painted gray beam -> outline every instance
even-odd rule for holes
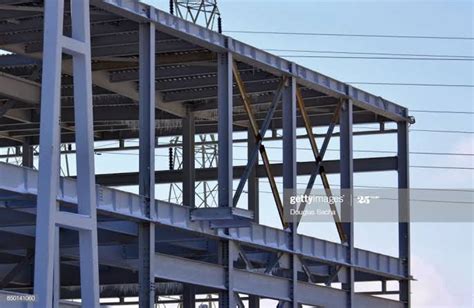
[[[298,65],[291,71],[291,62],[279,57],[236,40],[226,42],[227,37],[211,30],[203,28],[157,9],[151,8],[156,11],[156,18],[151,18],[142,12],[150,11],[150,6],[142,3],[138,4],[131,2],[118,2],[114,0],[107,0],[103,1],[94,1],[96,5],[130,19],[140,21],[146,20],[154,22],[158,30],[214,51],[221,52],[228,49],[237,59],[278,75],[285,74],[293,74],[301,84],[336,97],[344,97],[348,94],[345,90],[347,85],[339,81]],[[407,120],[406,109],[386,100],[356,88],[351,88],[349,94],[354,100],[354,104],[371,110],[378,114],[397,121]]]
[[[410,197],[409,190],[410,186],[409,173],[409,136],[408,123],[404,122],[397,123],[398,132],[397,137],[398,159],[398,184],[399,192],[398,196],[399,218],[398,232],[399,242],[399,257],[402,261],[404,275],[408,278],[399,282],[400,298],[406,308],[411,307],[411,286],[410,277],[411,273],[410,264]]]
[[[26,79],[2,72],[0,72],[0,94],[3,96],[23,102],[31,104],[39,104],[41,95],[41,86],[37,83]]]
[[[98,210],[101,214],[136,221],[148,221],[149,219],[146,215],[142,204],[138,195],[98,186],[97,190]],[[285,253],[289,252],[288,238],[285,231],[254,224],[250,228],[236,229],[229,229],[230,237],[236,241],[265,250],[271,250]],[[198,223],[190,222],[190,208],[158,201],[155,203],[161,210],[156,221],[165,226],[181,231],[191,232],[196,235],[207,237],[215,237],[228,240],[229,236],[222,237],[213,230]],[[344,266],[346,265],[346,246],[302,235],[298,235],[296,253],[308,259]],[[12,175],[8,177],[0,177],[0,189],[19,196],[30,195],[35,196],[38,191],[38,171],[23,168],[9,164],[0,163],[0,173]],[[370,273],[396,280],[403,278],[401,261],[396,258],[355,248],[357,257],[356,264],[358,271]],[[61,178],[58,196],[58,201],[69,204],[77,204],[77,196],[76,181],[68,178]]]
[[[53,259],[55,248],[55,225],[56,199],[59,183],[60,147],[59,132],[60,110],[61,67],[62,49],[60,42],[62,35],[57,29],[62,29],[63,14],[57,12],[62,12],[62,1],[56,3],[50,2],[45,8],[45,18],[44,29],[50,35],[45,35],[44,42],[48,49],[44,54],[43,61],[44,67],[42,81],[41,102],[41,146],[42,150],[39,159],[39,177],[49,181],[38,181],[37,216],[37,223],[35,257],[34,292],[37,296],[36,303],[37,307],[51,307],[53,298],[53,272],[54,268]]]
[[[354,166],[353,155],[352,124],[353,108],[351,100],[345,100],[342,104],[340,114],[340,183],[343,194],[347,196],[341,204],[341,216],[343,228],[346,238],[346,244],[348,248],[347,253],[348,264],[352,264],[354,257],[354,223],[353,196],[353,178]],[[345,281],[342,285],[342,289],[346,292],[346,298],[345,307],[349,308],[354,307],[354,267],[347,267],[345,273],[346,276]]]
[[[45,48],[43,78],[41,97],[41,146],[43,150],[40,155],[40,174],[49,181],[39,181],[38,210],[35,255],[35,281],[34,286],[37,299],[34,305],[38,307],[51,307],[53,303],[53,294],[56,294],[54,301],[58,301],[57,291],[59,287],[58,275],[59,265],[54,266],[55,255],[59,255],[57,244],[59,242],[58,227],[67,228],[79,231],[80,248],[81,294],[83,304],[89,307],[99,307],[99,297],[96,212],[96,199],[94,171],[92,116],[92,96],[89,15],[89,1],[71,2],[73,28],[71,37],[65,37],[62,32],[63,28],[63,15],[64,1],[45,2],[45,20],[44,43]],[[74,73],[74,104],[76,128],[77,166],[78,173],[77,186],[77,214],[67,213],[59,210],[57,206],[57,193],[59,189],[60,115],[61,60],[63,52],[73,56],[72,65]]]
[[[282,101],[283,127],[283,143],[282,147],[283,155],[283,203],[286,210],[291,206],[288,201],[291,197],[296,195],[297,183],[297,168],[296,145],[297,140],[296,135],[296,79],[292,77],[288,78],[283,92]],[[291,254],[289,262],[289,267],[291,271],[291,281],[289,288],[290,301],[283,306],[288,308],[299,308],[298,269],[299,267],[297,255]],[[295,249],[297,237],[297,231],[296,216],[292,216],[293,218],[288,221],[289,241],[291,250]],[[288,218],[287,212],[284,217]]]
[[[257,176],[258,156],[257,154],[257,158],[255,163],[252,167],[251,173],[250,173],[247,184],[248,188],[248,209],[253,212],[254,216],[254,222],[259,223],[259,179]],[[250,157],[253,153],[256,142],[256,138],[251,129],[249,129],[247,133],[247,139],[248,137],[247,146],[247,150],[248,160]]]
[[[156,263],[160,265],[156,267],[155,273],[158,278],[205,286],[219,290],[226,290],[224,275],[226,270],[223,266],[209,263],[196,261],[168,255],[156,254]],[[277,300],[288,301],[291,299],[289,286],[290,282],[289,279],[236,269],[234,271],[234,290],[238,292]],[[301,303],[308,305],[327,307],[343,307],[345,302],[344,291],[339,289],[326,287],[299,281],[296,287],[300,290],[300,294]],[[376,307],[399,308],[403,307],[399,302],[372,296],[356,294],[354,307],[359,308]]]
[[[139,162],[139,191],[145,210],[145,215],[150,218],[156,217],[155,208],[153,202],[155,199],[155,85],[155,26],[151,23],[140,23],[139,28],[140,49],[139,66],[140,75],[139,82]],[[153,266],[153,261],[155,250],[155,224],[151,222],[141,222],[139,225],[139,258],[140,262],[139,273],[139,303],[140,307],[153,307],[155,303],[155,282]]]
[[[232,124],[233,122],[232,113],[233,99],[232,95],[233,91],[232,56],[230,53],[222,53],[218,55],[218,87],[217,91],[218,95],[218,166],[218,202],[219,206],[224,207],[232,206],[233,180],[232,165],[233,167],[232,152],[233,128]]]
[[[24,138],[24,142],[22,146],[22,166],[32,168],[34,167],[34,154],[33,147],[30,143],[30,138]]]
[[[354,159],[354,172],[368,172],[393,171],[397,170],[397,157],[378,157],[376,158],[366,158]],[[138,185],[138,174],[134,172],[123,173],[103,174],[96,174],[97,183],[107,186],[117,186]],[[160,178],[160,183],[177,183],[182,182],[183,170],[164,170],[155,172],[156,178]],[[218,179],[219,168],[196,168],[196,181],[210,181]],[[297,175],[310,175],[314,169],[314,162],[297,162]],[[328,160],[323,162],[323,165],[327,174],[336,174],[340,172],[340,162],[337,160]],[[271,166],[274,177],[283,177],[283,164],[274,162]],[[233,166],[232,173],[233,179],[240,179],[245,170],[245,166]],[[264,166],[258,164],[256,172],[257,178],[266,178]]]
[[[163,98],[166,104],[171,103],[181,102],[188,101],[198,101],[210,99],[216,99],[218,95],[214,85],[211,87],[204,88],[194,91],[181,91],[164,93]],[[271,79],[265,79],[265,82],[261,81],[261,83],[256,82],[254,83],[249,83],[246,87],[247,92],[250,94],[256,94],[270,92],[276,90],[279,80],[280,79],[275,78]],[[237,98],[240,94],[238,89],[234,88],[230,93]]]
[[[194,207],[195,205],[195,124],[194,113],[188,108],[186,115],[186,117],[182,119],[183,125],[183,171],[182,175],[183,191],[183,204],[187,206]]]
[[[233,164],[232,153],[233,149],[232,145],[233,137],[233,120],[232,116],[233,108],[233,78],[232,67],[233,59],[230,53],[227,52],[218,54],[218,85],[217,89],[218,105],[218,175],[218,207],[232,207],[233,187]],[[219,253],[219,261],[226,269],[224,275],[225,290],[219,291],[219,307],[228,308],[235,308],[236,304],[233,286],[233,280],[234,244],[229,240],[221,240],[218,245]],[[227,232],[227,230],[221,230],[221,232]]]
[[[131,82],[114,83],[110,82],[108,72],[103,70],[93,70],[92,76],[93,84],[99,87],[131,99],[135,101],[139,101],[139,94],[135,82]],[[185,112],[184,106],[180,104],[164,104],[160,93],[156,92],[155,95],[156,107],[162,110],[178,116],[184,116]],[[62,62],[62,72],[69,75],[74,75],[70,59]],[[25,53],[21,45],[9,45],[4,47],[4,49],[21,55]],[[39,52],[28,55],[36,59],[40,59],[44,56]]]

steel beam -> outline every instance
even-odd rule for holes
[[[34,152],[33,147],[30,143],[30,138],[26,137],[28,138],[24,138],[24,141],[22,145],[22,166],[30,168],[34,168]]]
[[[196,308],[195,287],[194,285],[187,284],[183,284],[183,308]]]
[[[366,158],[354,159],[354,172],[368,172],[393,171],[397,170],[397,157],[378,157],[376,158]],[[107,186],[117,186],[138,185],[138,173],[134,172],[123,172],[125,173],[96,174],[97,183]],[[161,170],[155,172],[156,178],[160,178],[160,183],[177,183],[182,182],[183,174],[183,170]],[[199,168],[195,170],[196,172],[196,181],[212,181],[218,179],[219,168]],[[314,161],[306,162],[297,162],[297,172],[298,176],[303,175],[311,175],[314,170]],[[327,160],[322,163],[327,174],[338,174],[340,171],[340,162],[337,160]],[[283,163],[274,163],[269,165],[275,177],[283,177]],[[233,179],[240,179],[245,171],[245,166],[233,166],[232,171]],[[267,178],[265,167],[259,164],[256,169],[256,176],[259,178]]]
[[[45,21],[44,25],[45,31],[44,43],[45,49],[43,60],[44,68],[43,72],[41,98],[41,149],[39,161],[39,177],[49,180],[38,182],[38,204],[35,258],[34,293],[36,294],[36,303],[38,308],[52,307],[53,293],[53,259],[55,248],[55,225],[56,199],[59,182],[59,159],[60,147],[59,132],[60,110],[61,64],[62,52],[61,41],[62,33],[56,29],[62,29],[63,17],[63,1],[45,3]]]
[[[57,243],[60,238],[56,235],[59,226],[79,231],[80,251],[81,287],[82,302],[86,307],[99,307],[98,252],[96,218],[96,194],[95,189],[92,117],[92,96],[90,42],[89,1],[75,1],[71,3],[72,33],[71,37],[65,37],[62,32],[63,28],[64,0],[60,1],[45,3],[44,60],[43,80],[41,95],[41,140],[40,169],[41,179],[49,179],[45,181],[39,181],[37,226],[35,256],[35,292],[37,296],[36,307],[51,307],[53,303],[53,294],[59,287],[57,277],[53,285],[53,274],[58,274],[59,264],[54,265],[55,255],[59,255]],[[59,211],[56,200],[59,187],[60,117],[61,60],[63,51],[71,55],[74,74],[74,103],[76,130],[77,168],[77,215]],[[58,301],[57,294],[54,300]]]
[[[233,122],[232,116],[233,106],[233,99],[232,92],[233,80],[232,67],[233,61],[231,53],[226,52],[218,54],[218,87],[217,91],[218,99],[218,198],[218,207],[232,207],[233,185],[233,162],[232,158]],[[219,262],[225,267],[224,278],[225,289],[219,292],[219,307],[228,308],[235,308],[236,304],[234,295],[233,278],[233,267],[235,248],[233,242],[229,240],[221,240],[218,245],[219,247]],[[219,232],[227,233],[228,229],[219,230]]]
[[[349,264],[352,264],[354,257],[354,225],[353,221],[354,215],[352,191],[353,189],[353,178],[354,166],[353,159],[352,122],[353,108],[351,100],[345,100],[341,106],[340,117],[340,177],[341,193],[345,195],[341,207],[342,226],[344,231],[347,248],[347,259]],[[342,284],[342,288],[346,293],[346,308],[354,307],[354,268],[350,266],[346,268],[346,276],[345,283]]]
[[[150,218],[156,217],[154,202],[155,198],[155,85],[155,26],[151,23],[143,23],[139,24],[140,46],[139,69],[140,73],[139,84],[139,124],[140,128],[139,137],[139,194],[145,210],[145,215]],[[153,259],[155,251],[155,224],[150,222],[142,222],[139,226],[139,258],[140,262],[139,279],[139,303],[140,307],[153,307],[155,303],[155,282],[153,266]]]
[[[195,124],[194,113],[189,109],[187,110],[186,117],[182,119],[183,125],[183,177],[182,181],[183,185],[183,204],[190,207],[195,207],[195,139]]]
[[[264,146],[262,143],[262,139],[269,125],[275,111],[280,95],[280,91],[285,81],[284,79],[281,80],[276,92],[269,111],[268,112],[261,130],[259,132],[258,124],[253,113],[251,100],[246,87],[242,79],[235,62],[233,64],[233,73],[236,80],[237,90],[239,92],[244,104],[245,111],[247,114],[250,127],[257,141],[253,154],[248,163],[240,182],[233,200],[234,207],[236,206],[244,185],[249,175],[251,166],[255,161],[257,154],[257,150],[260,152],[266,172],[282,225],[286,227],[286,224],[283,217],[283,206],[274,177],[271,170],[268,156]]]
[[[98,186],[97,192],[98,210],[103,215],[136,221],[149,221],[138,195]],[[251,224],[249,228],[235,229],[229,229],[230,238],[243,244],[275,252],[288,253],[290,249],[288,243],[287,232],[280,230],[255,224]],[[211,237],[222,239],[229,239],[229,236],[221,236],[209,227],[205,227],[202,223],[190,221],[190,209],[179,205],[158,201],[156,206],[161,209],[158,217],[155,221],[167,228],[183,232],[190,232],[196,236]],[[347,265],[346,258],[347,247],[342,245],[302,235],[298,235],[296,252],[307,259],[343,266]],[[26,169],[9,164],[0,163],[0,173],[12,175],[8,177],[0,177],[0,189],[9,193],[14,197],[24,197],[29,195],[36,196],[38,189],[38,172],[31,169]],[[355,249],[357,257],[355,261],[358,271],[369,273],[396,280],[404,277],[399,259],[381,254],[359,249]],[[60,191],[57,199],[63,204],[77,204],[77,194],[76,181],[68,178],[61,178]],[[14,240],[7,243],[17,245]],[[31,207],[24,210],[30,212]],[[34,203],[30,206],[34,208]]]
[[[258,160],[258,153],[260,152],[265,167],[268,171],[267,175],[274,194],[274,198],[277,203],[277,207],[280,211],[281,206],[279,197],[276,196],[277,193],[276,188],[270,169],[268,168],[269,162],[265,148],[263,144],[263,140],[270,125],[281,96],[285,81],[283,78],[276,90],[271,104],[259,131],[258,129],[258,125],[252,111],[252,106],[249,98],[239,74],[236,70],[235,63],[234,65],[234,74],[236,77],[238,86],[240,90],[242,99],[244,102],[245,109],[251,125],[249,128],[253,134],[253,139],[256,140],[249,155],[244,173],[241,178],[234,196],[233,201],[234,206],[236,206],[243,190],[245,184],[255,164]]]
[[[224,274],[226,269],[222,266],[205,262],[201,262],[163,254],[157,254],[155,261],[159,267],[157,266],[155,271],[156,277],[169,280],[195,284],[221,290],[225,290],[225,283]],[[237,292],[288,302],[291,298],[289,284],[289,280],[285,278],[253,272],[238,269],[234,269],[234,287]],[[343,290],[316,285],[299,281],[297,287],[300,292],[300,300],[302,304],[320,307],[344,307],[345,302]],[[401,308],[402,306],[399,302],[378,297],[374,297],[366,295],[356,294],[354,306],[356,308],[378,307],[395,308]]]
[[[397,124],[398,132],[397,136],[398,152],[398,187],[399,191],[398,196],[399,218],[398,230],[399,244],[398,243],[399,257],[402,261],[404,275],[406,276],[406,279],[399,282],[400,301],[404,303],[404,307],[408,308],[411,307],[411,286],[410,277],[411,273],[410,264],[410,197],[409,190],[410,186],[409,175],[409,136],[408,123],[404,122],[400,122]]]
[[[326,173],[320,165],[322,160],[322,156],[318,148],[315,137],[312,130],[311,122],[307,113],[306,110],[303,98],[298,88],[297,93],[296,92],[297,97],[296,101],[301,114],[310,143],[311,147],[316,163],[315,174],[319,173],[321,177],[322,183],[326,194],[329,200],[333,200],[332,192],[330,186]],[[330,201],[329,204],[330,208],[333,213],[333,218],[335,222],[336,226],[341,242],[345,242],[346,238],[341,223],[339,215],[336,208],[335,203]],[[314,183],[315,177],[311,176],[308,184],[306,194],[310,193]],[[328,134],[324,140],[328,142],[324,144],[326,147],[329,141],[328,139],[332,135]],[[300,207],[303,211],[306,204],[302,203]],[[296,229],[300,221],[300,219],[296,219]],[[336,110],[335,115],[337,115],[339,110],[339,105]],[[324,148],[325,153],[326,148]]]
[[[249,176],[247,185],[248,187],[248,209],[253,212],[254,216],[254,222],[259,223],[259,178],[257,177],[258,155],[256,160],[251,167],[251,171]],[[248,160],[253,154],[256,141],[255,135],[249,128],[247,135],[248,140],[247,143],[247,150]]]
[[[232,109],[233,105],[232,88],[233,84],[232,65],[233,62],[231,53],[220,53],[218,56],[218,117],[218,178],[218,202],[219,206],[228,207],[232,206],[233,182],[232,165],[233,167],[232,152],[233,128]]]
[[[289,201],[291,197],[296,195],[297,185],[297,168],[296,145],[297,140],[296,135],[296,79],[291,77],[287,79],[282,98],[283,126],[283,187],[284,205],[287,211],[291,209]],[[289,305],[284,305],[288,308],[299,308],[298,297],[298,257],[293,254],[290,257],[291,281],[289,295],[290,293],[290,301]],[[289,219],[288,225],[290,249],[294,251],[296,243],[297,231],[296,216],[287,213],[285,217]]]

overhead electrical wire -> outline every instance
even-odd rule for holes
[[[460,58],[430,57],[399,57],[377,56],[370,56],[372,57],[364,56],[341,56],[319,55],[287,55],[278,55],[279,57],[290,58],[314,58],[337,59],[349,59],[372,60],[394,60],[429,61],[474,61],[474,58]]]
[[[410,112],[421,113],[425,113],[444,114],[461,114],[474,115],[474,112],[470,111],[463,111],[445,110],[430,110],[410,109]]]
[[[399,53],[377,52],[368,52],[352,51],[330,50],[312,50],[290,49],[285,49],[267,48],[266,51],[289,52],[305,53],[328,54],[339,54],[362,55],[368,55],[387,56],[391,56],[414,57],[423,57],[446,58],[465,58],[474,59],[474,56],[470,55],[457,55],[435,54],[429,54],[407,53]]]
[[[466,36],[438,36],[416,35],[404,35],[382,34],[351,33],[334,33],[312,32],[294,32],[272,31],[266,31],[244,30],[228,30],[224,33],[231,33],[254,34],[261,34],[284,35],[314,36],[322,36],[345,37],[353,37],[376,38],[384,38],[407,39],[425,39],[448,40],[474,40],[474,37]]]
[[[384,82],[376,82],[354,81],[348,81],[350,82],[346,82],[346,83],[358,85],[375,85],[396,86],[409,86],[430,87],[453,87],[470,88],[474,88],[474,85],[468,84],[453,84],[431,83],[406,83]]]

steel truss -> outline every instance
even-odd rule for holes
[[[317,176],[321,178],[326,194],[333,195],[326,174],[339,172],[341,188],[352,190],[354,172],[392,170],[398,172],[399,188],[409,188],[408,159],[408,126],[411,121],[405,108],[237,41],[135,1],[83,1],[71,1],[70,5],[60,1],[45,1],[44,9],[36,3],[6,8],[26,15],[44,14],[44,50],[37,52],[37,42],[22,50],[11,36],[5,49],[22,54],[30,50],[35,60],[44,59],[41,86],[6,73],[0,75],[5,82],[31,90],[31,94],[0,87],[0,94],[17,99],[24,104],[37,105],[41,99],[40,155],[39,170],[0,163],[0,183],[0,210],[14,219],[16,224],[0,221],[0,235],[6,233],[17,241],[8,241],[4,253],[18,261],[13,269],[21,273],[34,256],[34,285],[30,276],[7,271],[0,284],[11,291],[35,292],[37,308],[65,305],[63,300],[81,298],[83,307],[99,307],[99,297],[139,296],[140,307],[152,307],[162,295],[180,295],[183,307],[195,307],[197,294],[218,294],[219,307],[242,307],[247,300],[251,307],[258,307],[261,298],[278,300],[278,307],[299,307],[303,305],[330,307],[410,307],[410,229],[406,215],[409,203],[407,194],[399,194],[399,258],[355,248],[352,198],[345,198],[341,212],[334,216],[341,244],[298,234],[299,219],[284,221],[284,214],[290,207],[285,201],[295,192],[297,175],[310,174],[306,192],[311,192]],[[94,137],[100,140],[139,138],[139,173],[107,176],[108,185],[139,185],[139,194],[133,194],[95,184]],[[396,157],[353,159],[353,124],[395,122],[397,127],[398,152]],[[167,129],[182,136],[182,168],[175,170],[155,170],[156,127],[161,120],[178,121],[181,125]],[[268,178],[283,227],[278,229],[259,224],[258,180],[261,176]],[[11,122],[19,114],[8,109],[8,121],[0,123],[0,131],[9,127],[3,146],[24,144],[23,164],[30,167],[38,137],[18,134]],[[217,168],[195,166],[195,134],[217,133]],[[196,207],[196,182],[217,179],[218,199],[216,208]],[[399,282],[398,301],[355,292],[355,282],[381,281],[382,291],[373,294],[394,294],[385,287],[387,281]],[[74,142],[76,154],[76,179],[60,176],[61,142]],[[155,184],[181,182],[183,205],[155,200]],[[282,164],[271,164],[264,146],[268,130],[282,129]],[[127,50],[107,51],[107,32],[117,28],[117,18],[122,32],[138,49],[138,55]],[[246,166],[233,166],[234,132],[248,132],[248,157]],[[298,162],[296,149],[297,127],[304,127],[314,156],[313,162]],[[338,161],[325,160],[325,153],[336,126],[339,126],[340,157]],[[104,103],[98,96],[112,96],[111,92],[126,99],[115,104],[106,114],[94,109]],[[328,127],[322,146],[318,147],[313,129],[315,125]],[[236,208],[246,183],[248,188],[248,209]],[[64,125],[69,114],[60,107],[69,103],[74,108],[72,125]],[[32,36],[28,27],[42,27],[33,18],[20,26]],[[133,123],[124,122],[128,104],[134,108]],[[16,57],[12,65],[15,72],[27,60]],[[276,176],[283,178],[283,194],[277,189]],[[107,118],[121,121],[120,126],[104,124]],[[91,8],[102,14],[92,20]],[[62,31],[64,25],[72,34],[67,37]],[[239,182],[235,194],[232,185],[236,178]],[[123,134],[112,134],[117,127],[123,129]],[[97,182],[103,183],[105,176],[97,176]],[[20,250],[13,242],[24,243]],[[70,89],[60,91],[65,82]],[[109,74],[105,66],[116,71]],[[116,107],[122,111],[112,115]],[[135,30],[137,37],[128,37]]]

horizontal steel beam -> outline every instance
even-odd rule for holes
[[[291,70],[292,62],[239,41],[231,39],[209,29],[204,28],[145,4],[112,0],[97,1],[93,4],[106,10],[139,22],[154,22],[158,31],[166,33],[216,52],[230,51],[236,60],[250,64],[258,68],[266,70],[278,76],[285,75],[292,75],[296,77],[299,84],[338,98],[349,97],[353,100],[355,105],[396,121],[408,120],[407,109],[374,95],[348,85],[342,82],[296,64],[294,71]]]
[[[163,254],[155,254],[155,276],[158,278],[205,286],[219,290],[225,290],[225,268],[219,265],[191,260]],[[234,289],[236,292],[284,301],[291,301],[290,286],[290,280],[284,278],[252,272],[244,270],[233,269],[233,279]],[[297,281],[298,295],[298,302],[302,304],[326,307],[344,307],[345,299],[345,292],[343,290]],[[395,301],[356,293],[354,307],[358,308],[379,307],[396,308],[403,307],[402,303]]]
[[[354,172],[366,172],[389,171],[397,170],[397,161],[396,157],[382,157],[378,158],[370,158],[354,159]],[[132,172],[127,173],[101,174],[96,174],[96,182],[101,185],[110,186],[117,186],[138,185],[138,173]],[[178,183],[182,181],[182,170],[166,170],[164,171],[156,171],[155,175],[157,179],[157,183],[163,184],[172,183]],[[217,168],[196,168],[196,181],[211,181],[217,179]],[[297,169],[298,175],[310,175],[313,171],[315,166],[315,162],[297,162]],[[326,173],[331,174],[339,173],[339,161],[333,160],[324,161],[321,165],[324,166]],[[274,177],[282,177],[282,163],[270,164]],[[233,175],[234,179],[239,179],[245,170],[245,166],[234,166],[233,171]],[[260,165],[257,168],[257,175],[260,179],[266,177],[264,166]]]
[[[251,224],[249,228],[230,228],[228,235],[217,234],[210,226],[199,222],[191,222],[190,217],[190,208],[166,202],[156,201],[156,208],[158,216],[155,222],[160,225],[202,236],[220,239],[231,239],[241,243],[261,249],[285,253],[290,253],[294,252],[307,259],[325,263],[343,266],[347,266],[347,246],[303,235],[297,235],[294,250],[290,249],[289,239],[286,231],[255,224]],[[143,205],[138,195],[112,189],[102,186],[97,186],[97,207],[99,214],[122,218],[134,221],[149,221]],[[13,193],[19,196],[37,196],[38,175],[37,171],[8,164],[0,163],[0,174],[8,174],[8,177],[0,177],[0,191],[8,192],[14,199]],[[390,279],[405,279],[402,270],[401,260],[388,256],[355,248],[355,254],[361,259],[354,264],[358,271],[369,273]],[[63,204],[77,204],[76,180],[61,177],[59,186],[58,201]]]
[[[40,100],[40,94],[41,88],[39,84],[20,77],[14,76],[6,73],[0,72],[0,95],[16,100],[27,103],[32,104],[39,104]]]

